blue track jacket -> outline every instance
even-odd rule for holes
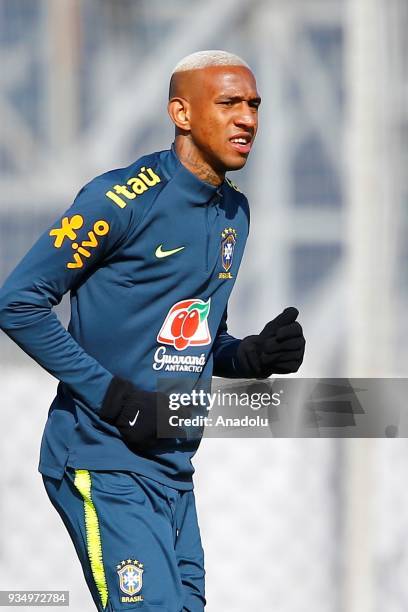
[[[141,158],[128,167],[111,171],[97,177],[81,189],[71,207],[39,239],[8,278],[0,291],[0,326],[20,347],[60,381],[56,396],[50,408],[41,446],[39,470],[44,474],[61,479],[66,467],[95,470],[130,470],[179,489],[192,489],[192,458],[200,438],[159,440],[156,447],[142,454],[130,449],[122,440],[117,429],[101,420],[98,415],[104,395],[114,374],[129,380],[142,389],[154,391],[160,388],[160,380],[184,379],[189,388],[211,378],[212,373],[233,377],[238,375],[233,358],[240,341],[228,334],[226,320],[227,302],[237,276],[248,232],[249,210],[246,197],[227,179],[217,188],[200,180],[180,163],[173,147]],[[67,332],[52,309],[68,290],[71,296],[71,318]]]

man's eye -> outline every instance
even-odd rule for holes
[[[225,101],[222,101],[221,103],[222,105],[231,106],[235,103],[233,102],[235,101],[229,100]]]

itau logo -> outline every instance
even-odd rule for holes
[[[210,309],[210,297],[206,303],[200,299],[191,299],[178,302],[171,307],[157,336],[157,342],[173,346],[179,351],[183,350],[189,346],[202,346],[211,343],[211,338],[207,320]]]

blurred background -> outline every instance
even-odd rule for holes
[[[322,377],[405,377],[408,340],[407,296],[408,155],[408,0],[206,0],[0,0],[0,284],[39,235],[68,207],[84,182],[109,169],[127,165],[144,153],[170,147],[173,131],[165,108],[170,71],[181,57],[197,50],[220,48],[242,55],[254,70],[262,98],[258,140],[245,169],[230,176],[249,197],[252,212],[250,240],[229,309],[230,331],[239,337],[256,332],[288,304],[299,308],[308,346],[300,375]],[[198,509],[207,561],[208,612],[230,611],[321,612],[395,612],[408,608],[408,496],[403,486],[408,474],[408,448],[405,440],[313,439],[231,440],[205,439],[196,457]],[[0,589],[70,589],[72,610],[93,610],[67,533],[47,499],[36,469],[41,433],[57,383],[1,333],[0,340],[1,409],[0,414]],[[64,323],[69,319],[69,302],[66,298],[57,309]]]

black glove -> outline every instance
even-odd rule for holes
[[[237,351],[237,360],[238,370],[243,377],[252,378],[268,378],[272,373],[279,374],[288,374],[298,370],[303,360],[305,345],[305,341],[301,326],[296,320],[299,313],[295,307],[289,307],[266,325],[259,335],[248,336],[241,341]]]
[[[144,391],[134,386],[130,381],[114,376],[106,392],[100,412],[100,418],[108,423],[117,427],[122,437],[127,444],[136,446],[140,448],[154,444],[158,435],[158,419],[160,423],[169,433],[168,437],[179,437],[186,435],[180,427],[170,427],[168,420],[172,413],[169,408],[169,397],[163,393]],[[178,411],[176,416],[181,416]]]

